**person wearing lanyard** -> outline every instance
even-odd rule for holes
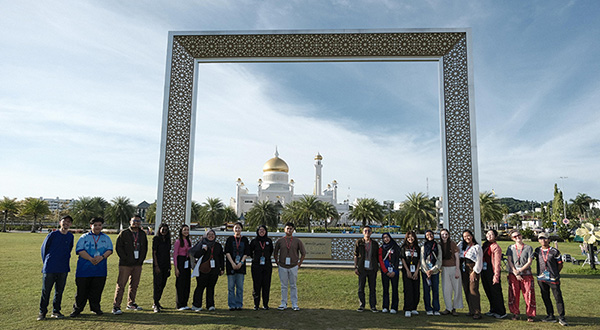
[[[163,308],[160,302],[161,297],[167,282],[168,277],[170,276],[171,264],[171,259],[170,255],[171,247],[171,237],[169,227],[166,223],[162,222],[159,226],[157,233],[154,237],[152,242],[153,264],[153,298],[154,302],[153,307],[153,311],[156,313],[160,312]]]
[[[269,299],[272,271],[272,265],[271,258],[273,251],[273,242],[268,236],[268,231],[266,225],[260,225],[257,230],[257,235],[250,243],[250,254],[252,257],[251,271],[252,275],[253,283],[254,310],[258,310],[262,293],[263,305],[263,309],[268,310],[269,308]]]
[[[249,249],[249,242],[247,238],[242,236],[243,226],[239,221],[233,228],[234,232],[233,236],[228,237],[225,247],[226,265],[228,284],[228,305],[230,311],[238,310],[242,310],[243,304],[243,285],[246,272],[246,268],[245,261],[250,252]]]
[[[401,249],[401,254],[403,269],[404,303],[403,309],[405,313],[405,317],[410,317],[413,315],[418,315],[417,308],[420,297],[419,272],[420,266],[420,249],[418,245],[416,233],[411,230],[406,233],[405,239]]]
[[[122,314],[121,305],[125,287],[129,280],[129,285],[127,309],[139,311],[143,308],[138,306],[135,301],[138,286],[141,278],[142,266],[147,254],[148,245],[146,233],[140,229],[141,225],[141,216],[136,214],[130,219],[130,227],[124,230],[118,235],[116,243],[116,251],[119,257],[119,271],[113,304],[113,314],[118,315]]]
[[[452,314],[454,316],[458,316],[457,309],[463,309],[463,304],[460,273],[459,256],[459,250],[457,245],[450,237],[450,232],[445,228],[440,231],[442,254],[442,287],[444,300],[446,308],[441,314],[446,315]]]
[[[531,266],[533,259],[533,248],[523,243],[523,239],[519,230],[513,229],[510,233],[511,239],[516,243],[508,247],[507,254],[507,262],[509,270],[508,281],[509,286],[508,291],[508,303],[510,311],[513,315],[512,320],[519,320],[519,306],[520,294],[522,291],[526,306],[527,322],[534,322],[536,314],[536,305],[534,289],[534,281]]]
[[[483,265],[483,253],[481,248],[475,239],[473,233],[469,230],[465,230],[463,233],[463,240],[460,245],[461,267],[463,288],[469,309],[469,313],[466,315],[474,317],[472,319],[481,319],[480,295],[479,290],[479,280]]]
[[[383,245],[379,248],[379,263],[382,273],[383,301],[382,310],[383,314],[389,311],[392,314],[396,314],[398,309],[398,304],[399,300],[398,295],[398,291],[400,260],[400,248],[396,242],[389,233],[384,233],[382,236]],[[392,285],[392,297],[391,308],[390,310],[389,291],[390,282]]]
[[[202,311],[202,299],[205,288],[206,290],[206,305],[209,311],[215,311],[214,290],[219,276],[223,275],[225,266],[225,259],[222,245],[216,241],[216,235],[213,229],[208,229],[200,242],[189,250],[189,254],[192,258],[192,268],[194,268],[196,263],[196,258],[201,258],[198,267],[197,286],[194,292],[192,310],[195,311]]]
[[[180,227],[178,239],[174,242],[173,260],[176,279],[176,308],[181,311],[190,309],[188,302],[190,292],[191,280],[191,274],[190,259],[188,255],[188,252],[191,247],[191,242],[189,236],[189,226],[184,224]]]
[[[563,268],[563,264],[560,251],[549,245],[549,235],[543,232],[538,235],[538,241],[541,246],[535,249],[534,256],[537,261],[537,272],[538,283],[543,301],[546,308],[547,316],[541,322],[556,322],[554,311],[550,295],[550,290],[552,290],[556,303],[559,316],[558,321],[560,325],[564,326],[568,325],[565,318],[565,312],[564,303],[560,286],[560,272]]]
[[[299,239],[292,236],[295,228],[293,223],[287,222],[284,229],[286,235],[276,241],[273,255],[278,268],[281,287],[281,304],[277,310],[283,310],[287,309],[287,301],[288,285],[290,289],[290,299],[292,303],[292,307],[294,311],[299,311],[297,289],[297,281],[298,271],[306,255],[306,251],[303,244]]]
[[[427,230],[425,233],[426,240],[421,249],[421,269],[423,273],[423,293],[426,312],[429,316],[433,315],[440,316],[439,289],[439,275],[442,264],[442,251],[438,244],[434,239],[434,234],[432,230]]]
[[[488,298],[490,306],[490,311],[485,314],[500,319],[501,319],[507,316],[502,292],[501,281],[501,268],[502,250],[496,241],[498,234],[496,230],[491,229],[486,232],[486,242],[484,242],[482,247],[484,260],[482,269],[481,278],[485,293]]]
[[[91,311],[97,315],[102,315],[103,313],[100,307],[101,298],[107,276],[107,259],[113,252],[113,245],[111,239],[106,234],[102,233],[104,218],[96,217],[90,220],[90,231],[82,235],[77,242],[76,247],[76,252],[79,256],[77,263],[76,276],[75,281],[77,288],[73,310],[70,316],[77,317],[83,310],[88,300],[89,302]]]
[[[363,228],[363,238],[361,238],[356,241],[354,255],[354,270],[359,279],[358,296],[360,303],[360,305],[357,311],[362,312],[365,307],[365,294],[364,290],[367,279],[369,284],[369,298],[370,308],[372,312],[377,312],[376,303],[376,280],[379,262],[378,257],[379,247],[377,242],[371,239],[372,228],[368,225]]]

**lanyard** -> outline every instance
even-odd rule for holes
[[[542,248],[541,253],[542,257],[544,261],[546,267],[547,267],[547,263],[549,255],[550,249],[550,247],[546,252],[545,256],[544,254],[544,250]]]
[[[365,254],[369,254],[369,253],[371,249],[371,243],[369,240],[369,243],[365,242]]]
[[[213,257],[214,246],[214,244],[211,248],[210,260],[211,259],[212,261]]]
[[[521,255],[524,249],[524,244],[523,247],[519,250],[518,248],[516,244],[515,243],[515,248],[517,255],[517,261],[519,261],[521,257]]]
[[[414,246],[411,246],[410,249],[410,264],[413,265],[415,256],[415,252],[416,250]]]
[[[262,250],[262,254],[264,257],[264,251],[266,243],[267,242],[259,242],[259,244]]]
[[[236,255],[239,254],[239,249],[241,242],[242,237],[240,235],[239,242],[238,239],[235,235],[234,238],[236,245]]]
[[[469,247],[464,251],[463,256],[465,259],[468,252],[472,246],[473,245],[469,245]]]
[[[292,236],[289,240],[289,242],[286,236],[285,238],[286,244],[288,251],[288,253],[291,249],[291,246],[293,238]]]
[[[94,241],[95,247],[96,252],[98,249],[98,244],[97,244],[100,238],[100,234],[98,235],[92,234],[92,237]]]
[[[139,232],[133,232],[132,230],[132,234],[134,239],[134,249],[136,250],[138,249],[138,245],[137,241],[138,243]]]

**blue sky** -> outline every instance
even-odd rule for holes
[[[0,196],[76,198],[80,196],[129,197],[136,203],[156,199],[168,31],[472,28],[473,64],[480,186],[481,191],[494,189],[498,196],[541,201],[551,200],[554,182],[563,185],[567,199],[581,192],[600,198],[600,66],[596,63],[600,55],[600,3],[593,1],[258,1],[12,1],[0,0]],[[408,193],[428,190],[433,196],[442,193],[439,124],[439,85],[436,63],[282,63],[276,64],[202,64],[200,79],[193,200],[203,201],[207,196],[219,197],[227,203],[235,192],[235,181],[239,176],[253,192],[265,161],[272,156],[276,145],[290,167],[290,177],[296,181],[296,193],[311,193],[314,179],[313,157],[318,151],[324,156],[323,181],[339,181],[340,199],[370,196],[381,200],[402,201]]]

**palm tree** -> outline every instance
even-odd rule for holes
[[[156,213],[157,203],[155,202],[151,204],[150,205],[147,210],[146,215],[146,219],[148,223],[153,224],[155,223],[156,217]]]
[[[383,220],[384,217],[382,205],[378,203],[376,199],[370,198],[365,198],[361,199],[358,199],[357,203],[352,209],[349,215],[350,219],[361,221],[363,226],[366,226],[367,224],[372,222],[379,223]]]
[[[321,214],[324,218],[325,229],[326,233],[328,230],[327,226],[329,218],[330,219],[336,221],[340,219],[340,215],[337,210],[337,209],[334,205],[329,202],[321,202],[321,208],[322,206]]]
[[[85,226],[92,217],[104,217],[105,210],[108,206],[108,202],[101,197],[79,197],[79,199],[74,201],[70,209],[75,224],[86,227]]]
[[[584,193],[578,193],[578,194],[575,199],[571,199],[572,206],[571,206],[573,210],[576,215],[581,216],[585,219],[587,218],[587,214],[590,209],[590,204],[598,202],[598,200],[593,198],[588,195]]]
[[[322,203],[316,196],[312,195],[303,195],[296,205],[295,215],[302,225],[307,224],[309,233],[311,230],[311,221],[315,220],[319,220],[323,218]]]
[[[112,204],[108,207],[107,212],[108,223],[118,224],[118,233],[123,227],[123,223],[127,223],[131,219],[135,213],[135,206],[131,202],[130,198],[123,196],[119,196],[112,199],[111,202]]]
[[[435,228],[436,209],[434,204],[425,194],[420,192],[421,193],[411,193],[407,196],[407,200],[403,207],[405,214],[405,226],[415,228],[418,230],[426,228]]]
[[[19,211],[19,204],[16,199],[16,198],[11,199],[5,196],[4,196],[3,200],[0,201],[0,211],[5,214],[4,215],[2,232],[6,232],[6,223],[9,216],[9,215],[13,215],[18,213]]]
[[[229,207],[225,207],[223,211],[223,222],[226,223],[232,222],[236,222],[239,220],[235,211],[230,205]]]
[[[201,214],[203,214],[204,210],[204,206],[199,203],[196,201],[192,201],[191,208],[191,217],[190,221],[195,223],[199,223]]]
[[[492,192],[486,192],[488,191],[479,193],[480,205],[481,221],[487,224],[489,228],[491,224],[500,224],[502,220],[503,215],[503,211],[502,206]]]
[[[206,226],[213,227],[221,226],[224,222],[224,205],[220,198],[214,198],[208,197],[205,203],[203,203],[203,207],[199,217],[202,224]]]
[[[30,215],[34,217],[33,222],[31,232],[36,232],[36,225],[38,216],[43,216],[51,214],[47,202],[36,198],[29,197],[24,200],[20,209],[22,215]],[[40,221],[40,227],[41,225],[41,219]]]
[[[266,225],[270,230],[274,230],[277,226],[278,223],[277,212],[275,208],[275,204],[267,200],[263,200],[256,203],[246,214],[246,219],[248,226],[253,228],[257,227],[261,225]]]

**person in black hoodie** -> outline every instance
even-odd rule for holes
[[[250,254],[252,258],[251,273],[252,273],[253,285],[254,311],[259,309],[261,294],[262,292],[263,305],[263,309],[268,310],[269,297],[270,291],[272,271],[272,263],[271,258],[273,251],[273,242],[268,236],[268,228],[264,225],[260,225],[257,230],[257,236],[250,243]]]
[[[196,278],[197,286],[194,292],[192,311],[202,311],[202,299],[205,288],[206,290],[206,305],[209,311],[215,311],[214,294],[214,289],[218,280],[218,277],[224,273],[225,263],[223,248],[221,244],[216,241],[216,234],[213,229],[208,229],[201,241],[196,244],[193,248],[188,251],[193,261],[201,257],[199,268],[198,266],[199,274]]]
[[[153,238],[152,246],[153,260],[153,297],[154,301],[153,310],[155,313],[160,312],[163,308],[160,303],[161,298],[169,276],[170,276],[171,264],[170,249],[171,251],[171,239],[169,227],[166,223],[161,223],[156,235]]]
[[[382,236],[383,245],[379,248],[379,262],[382,272],[383,300],[382,312],[386,313],[388,311],[392,314],[396,314],[398,309],[398,301],[399,303],[398,291],[400,259],[400,248],[396,242],[389,233],[384,233]],[[392,285],[392,299],[391,308],[390,310],[389,291],[390,281]]]

